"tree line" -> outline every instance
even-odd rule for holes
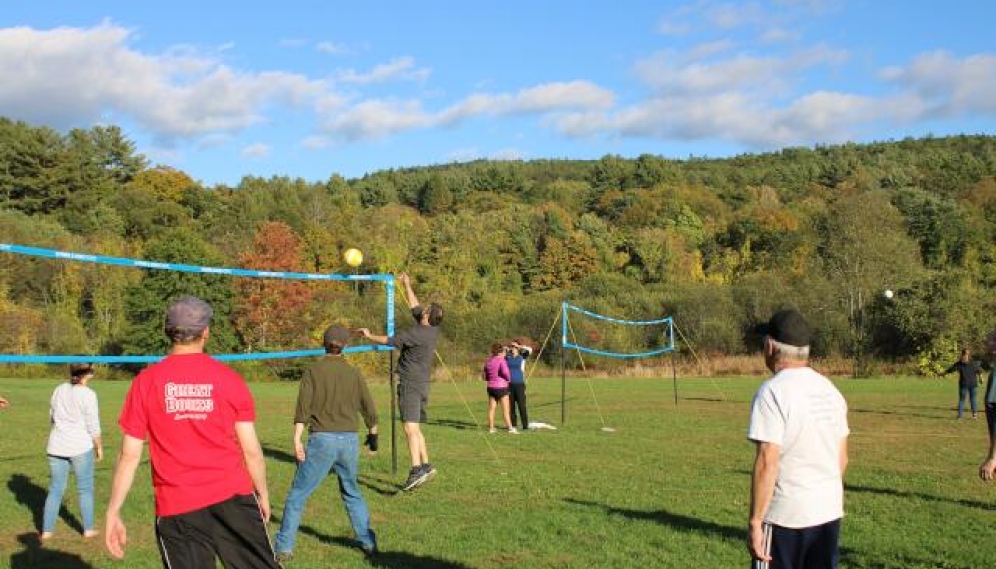
[[[759,342],[753,328],[777,308],[795,307],[808,316],[815,330],[815,354],[853,358],[858,374],[872,370],[877,361],[900,362],[921,373],[936,373],[964,345],[979,347],[989,329],[996,283],[996,137],[977,135],[798,148],[722,159],[606,156],[598,160],[479,161],[379,171],[351,180],[334,173],[320,183],[286,176],[245,177],[236,185],[205,186],[178,169],[149,163],[115,125],[65,132],[0,118],[0,241],[96,254],[192,264],[310,272],[352,273],[340,254],[349,247],[361,248],[366,258],[361,272],[411,272],[421,293],[447,307],[442,352],[452,361],[476,363],[495,339],[526,336],[540,342],[550,329],[564,300],[609,316],[642,320],[671,315],[697,353],[718,357],[756,352]],[[0,280],[0,353],[144,354],[164,351],[160,317],[168,299],[183,292],[201,295],[217,308],[212,347],[215,352],[273,351],[314,346],[328,323],[382,328],[385,298],[375,284],[280,281],[139,270],[4,255]],[[661,340],[654,335],[617,332],[593,322],[577,322],[577,334],[601,348],[641,352]],[[278,376],[292,376],[295,363],[266,364]],[[397,305],[398,323],[406,323],[405,306]],[[609,368],[624,364],[600,359],[593,364]]]

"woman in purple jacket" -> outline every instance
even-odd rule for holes
[[[509,392],[510,372],[504,357],[505,347],[500,343],[494,343],[491,347],[491,355],[484,364],[483,373],[483,379],[487,382],[488,404],[488,419],[489,433],[495,433],[494,416],[497,404],[501,402],[504,422],[510,434],[518,434],[518,430],[512,425],[510,418]]]

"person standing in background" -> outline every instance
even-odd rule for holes
[[[488,401],[488,421],[489,433],[496,433],[494,417],[496,408],[500,403],[505,425],[510,434],[518,434],[517,429],[511,424],[509,405],[509,388],[510,372],[504,356],[505,348],[501,343],[494,343],[491,347],[490,357],[485,362],[482,372],[482,379],[486,381]]]
[[[97,394],[87,385],[94,375],[93,365],[86,363],[76,363],[69,366],[70,381],[61,384],[54,390],[50,402],[50,420],[52,428],[49,437],[46,451],[50,468],[50,484],[44,507],[40,537],[44,540],[51,539],[71,469],[75,475],[83,527],[83,537],[90,538],[98,535],[94,522],[94,461],[103,459],[103,451]]]
[[[979,373],[981,369],[981,362],[971,360],[971,352],[965,347],[961,352],[959,360],[950,366],[944,373],[947,374],[957,371],[959,375],[959,394],[957,410],[957,419],[962,419],[964,411],[964,407],[965,399],[970,399],[970,405],[973,419],[977,419],[977,387],[979,383]]]
[[[527,407],[525,373],[526,365],[525,360],[531,355],[532,349],[528,346],[521,344],[517,341],[513,341],[507,350],[505,358],[510,374],[509,388],[511,425],[514,427],[518,426],[518,416],[522,416],[521,427],[524,431],[529,429],[529,423]]]

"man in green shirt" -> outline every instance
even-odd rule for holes
[[[338,476],[341,496],[355,534],[363,551],[370,556],[377,552],[376,536],[369,526],[369,513],[357,481],[359,450],[358,431],[358,416],[362,415],[369,432],[365,441],[372,451],[377,451],[377,417],[375,405],[367,385],[359,371],[345,361],[342,351],[348,345],[349,333],[345,328],[334,326],[326,330],[323,340],[326,355],[306,369],[301,379],[295,415],[294,445],[298,466],[284,509],[282,523],[275,541],[277,560],[283,563],[290,560],[303,509],[308,498],[331,470]],[[301,438],[306,425],[310,429],[306,449],[302,443]]]

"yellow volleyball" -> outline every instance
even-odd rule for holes
[[[362,264],[363,260],[363,255],[361,251],[355,248],[349,248],[344,252],[343,257],[345,261],[349,266],[353,267],[357,267]]]

